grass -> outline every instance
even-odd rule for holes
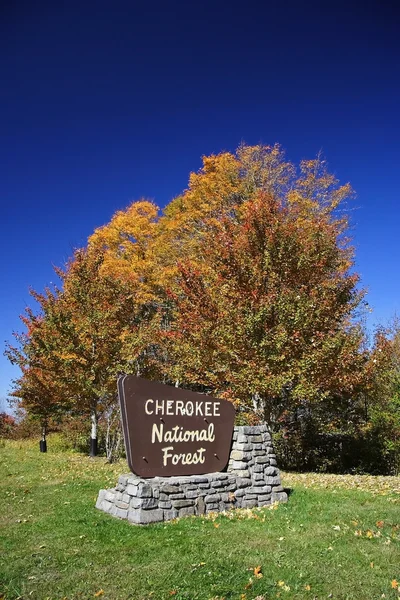
[[[48,454],[39,454],[36,442],[4,442],[0,447],[0,597],[9,600],[83,600],[97,598],[104,600],[214,600],[321,599],[326,598],[363,600],[400,598],[400,478],[388,477],[283,474],[283,484],[294,489],[287,504],[265,509],[235,511],[231,514],[183,519],[169,523],[138,527],[103,514],[94,507],[99,488],[114,487],[118,475],[128,470],[126,464],[108,465],[102,458],[94,459],[69,452],[55,451],[50,439]]]

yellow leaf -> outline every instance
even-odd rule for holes
[[[95,597],[99,597],[103,595],[104,593],[104,591],[105,590],[101,589],[95,593],[94,596]]]
[[[263,576],[263,574],[261,572],[261,566],[256,566],[253,571],[255,576],[258,578],[262,578]]]
[[[382,528],[384,526],[384,522],[383,520],[379,520],[376,522],[376,526],[379,528]]]
[[[307,585],[304,585],[304,589],[307,591],[310,591],[311,590],[311,586],[309,584],[305,584]]]
[[[279,580],[277,584],[280,588],[281,587],[285,586],[285,582],[281,580],[280,581]]]
[[[214,527],[217,528],[219,528],[220,524],[218,523],[214,523]]]
[[[367,530],[366,532],[366,536],[369,540],[370,539],[374,537],[372,532],[371,530]]]
[[[370,565],[371,568],[374,568],[374,562],[371,562]]]
[[[391,582],[391,587],[394,589],[398,589],[399,585],[398,581],[395,579],[394,578]]]

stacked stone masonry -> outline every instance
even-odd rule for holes
[[[287,496],[282,486],[269,431],[265,425],[235,427],[227,471],[209,474],[175,477],[156,477],[149,479],[144,479],[132,474],[120,476],[116,489],[100,490],[96,505],[97,508],[113,516],[128,520],[135,524],[145,524],[171,520],[178,517],[196,515],[229,510],[233,508],[249,508],[264,506],[278,501],[283,502],[287,501]]]

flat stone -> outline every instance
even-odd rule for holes
[[[118,484],[122,485],[122,486],[126,487],[128,483],[128,478],[129,477],[121,475],[118,480]]]
[[[252,485],[252,482],[250,478],[239,478],[237,482],[237,486],[238,488],[242,488],[247,487]]]
[[[233,461],[232,469],[235,470],[243,470],[247,469],[247,465],[246,462],[233,460],[235,461]]]
[[[126,488],[125,492],[131,496],[136,496],[138,491],[138,486],[132,484],[128,484]]]
[[[255,462],[258,464],[265,464],[270,462],[269,458],[266,456],[256,456],[255,458]]]
[[[271,501],[274,502],[287,502],[287,494],[284,492],[276,492],[278,493],[272,492],[271,497]]]
[[[114,505],[106,500],[103,500],[100,505],[100,509],[107,513],[109,513]]]
[[[128,520],[133,523],[138,524],[147,524],[156,522],[160,522],[164,520],[164,511],[158,508],[153,510],[146,510],[140,509],[130,510],[128,513]]]
[[[242,502],[242,507],[245,508],[252,508],[256,506],[257,506],[257,500],[255,499],[244,499]]]
[[[275,476],[277,474],[277,470],[276,467],[272,466],[270,466],[266,468],[264,472],[266,476]]]
[[[222,481],[228,479],[228,474],[226,473],[217,472],[210,474],[210,480],[217,480]]]
[[[96,508],[100,509],[101,511],[101,504],[104,499],[106,491],[106,490],[103,489],[99,490],[99,491],[96,503]]]
[[[138,487],[137,497],[142,498],[148,498],[152,497],[152,488],[150,485],[146,484],[140,483]]]
[[[263,473],[264,471],[264,466],[260,464],[254,464],[254,466],[252,468],[253,473]]]
[[[242,450],[232,450],[230,456],[231,459],[237,461],[241,461],[243,457],[244,453]]]
[[[113,503],[115,500],[115,494],[114,492],[110,490],[106,490],[106,492],[104,496],[104,499],[108,501]]]
[[[169,497],[172,500],[176,500],[183,499],[185,497],[184,493],[177,493],[173,494],[170,494]]]
[[[130,502],[130,506],[132,509],[136,509],[141,507],[142,505],[142,499],[132,496]]]
[[[216,480],[211,482],[211,487],[214,488],[220,488],[225,487],[225,482]]]
[[[263,450],[254,450],[253,452],[253,456],[255,457],[262,456],[266,456],[266,452],[263,448]]]
[[[195,507],[193,506],[189,507],[184,507],[179,510],[179,517],[192,516],[195,514]]]
[[[278,476],[273,477],[271,476],[267,476],[265,479],[265,483],[268,485],[274,486],[276,485],[280,485],[280,477]]]
[[[255,481],[264,481],[264,474],[262,473],[254,472],[252,475],[252,479]]]
[[[128,511],[129,510],[116,507],[114,514],[114,516],[115,516],[122,519],[127,519],[128,513]]]
[[[172,504],[171,502],[159,501],[158,506],[163,509],[170,509],[172,508]]]
[[[221,498],[219,494],[212,494],[214,495],[209,495],[205,496],[204,500],[205,504],[215,503],[219,501],[220,501]]]
[[[237,442],[240,443],[248,443],[248,439],[247,435],[241,434],[239,433],[237,438]]]
[[[176,500],[173,500],[172,503],[173,507],[179,509],[186,507],[193,506],[194,506],[194,500],[190,499],[180,499]]]
[[[238,498],[244,496],[246,493],[246,489],[244,488],[240,489],[237,489],[234,493],[235,497]]]
[[[179,514],[177,509],[174,508],[169,510],[164,510],[164,520],[167,521],[172,520],[178,517],[178,513]]]
[[[203,515],[205,514],[206,506],[204,500],[204,498],[200,497],[196,499],[195,504],[195,513],[198,515]]]
[[[164,484],[160,489],[160,493],[167,494],[176,494],[178,490],[178,484],[172,485]]]
[[[208,504],[206,507],[206,512],[208,513],[218,511],[219,507],[218,503],[214,503],[212,504]]]
[[[271,504],[271,500],[270,496],[266,497],[263,497],[259,496],[258,499],[258,506],[263,507],[261,506],[266,506]]]
[[[148,510],[149,509],[157,508],[158,504],[158,499],[145,497],[146,498],[142,498],[141,501],[142,503],[141,508]]]
[[[208,492],[205,490],[199,490],[198,489],[191,491],[187,491],[185,494],[186,498],[193,499],[194,499],[201,495],[206,495]]]
[[[250,477],[250,473],[248,469],[244,470],[244,469],[242,470],[237,470],[235,473],[238,478],[248,478]]]
[[[116,507],[120,508],[121,509],[127,510],[129,507],[129,502],[117,501],[115,503]]]
[[[265,448],[264,444],[260,443],[254,443],[252,447],[254,451],[255,450],[260,450],[265,449]]]

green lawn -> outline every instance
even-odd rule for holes
[[[32,600],[92,599],[215,600],[264,600],[272,598],[320,600],[324,598],[364,600],[400,598],[397,582],[400,582],[400,478],[283,474],[283,484],[293,490],[286,505],[264,509],[237,511],[227,515],[189,518],[170,523],[138,527],[111,517],[95,509],[95,500],[99,489],[114,486],[120,473],[127,472],[127,464],[107,465],[103,458],[93,459],[73,453],[52,451],[51,439],[48,454],[42,454],[29,442],[5,442],[0,447],[0,598]]]

